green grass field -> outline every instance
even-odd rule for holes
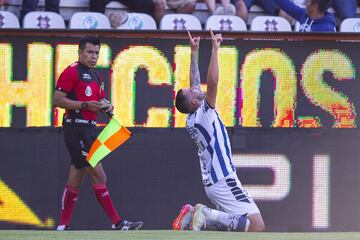
[[[214,232],[170,231],[149,231],[145,230],[124,232],[120,231],[73,231],[61,232],[40,230],[42,231],[26,230],[12,231],[8,230],[0,231],[0,240],[6,239],[13,240],[193,240],[191,239],[198,240],[360,240],[360,232],[358,233],[347,232],[315,233],[244,233],[222,232]]]

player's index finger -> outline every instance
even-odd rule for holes
[[[189,37],[192,41],[192,37],[190,31],[187,31]]]
[[[213,31],[211,30],[213,29],[209,29],[210,31],[211,37],[215,36],[214,35]]]

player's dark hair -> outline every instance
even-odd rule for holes
[[[100,46],[100,39],[96,37],[86,36],[88,37],[84,37],[79,40],[79,50],[81,51],[85,49],[86,43],[89,43],[96,46]]]
[[[190,111],[188,104],[187,99],[182,89],[181,89],[176,93],[175,105],[178,111],[182,113],[189,113]]]
[[[325,13],[330,6],[332,1],[333,0],[311,0],[312,4],[317,4],[318,6],[318,8],[321,13]]]

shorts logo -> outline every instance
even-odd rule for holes
[[[92,90],[90,86],[87,86],[85,90],[85,95],[88,97],[92,96]]]
[[[226,181],[227,185],[231,188],[231,192],[232,192],[236,200],[238,201],[250,203],[249,197],[246,191],[237,186],[236,180],[232,178],[227,178]]]

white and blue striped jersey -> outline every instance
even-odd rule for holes
[[[193,113],[187,115],[186,123],[186,127],[192,139],[193,138],[199,149],[198,152],[203,183],[205,186],[209,186],[217,182],[236,170],[232,162],[232,156],[230,143],[227,131],[216,110],[209,106],[205,99],[199,108]]]

